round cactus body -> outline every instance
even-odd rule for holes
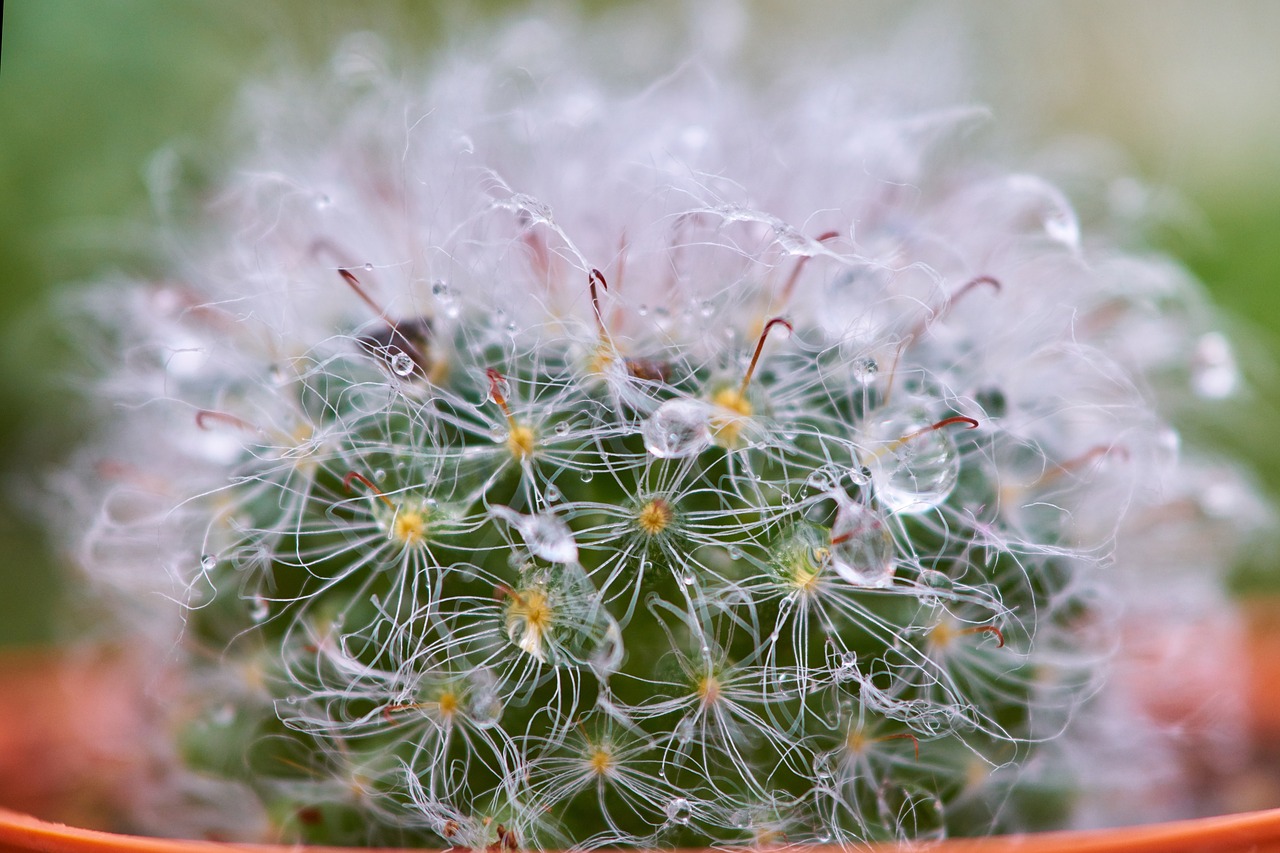
[[[1116,565],[1117,542],[1169,525],[1192,526],[1162,489],[1185,475],[1151,397],[1195,372],[1178,339],[1198,333],[1195,313],[1161,350],[1136,351],[1132,336],[1196,293],[1172,268],[1089,243],[1060,192],[1039,179],[932,155],[966,114],[894,111],[848,82],[792,96],[786,106],[689,73],[621,101],[578,79],[551,78],[529,93],[498,63],[442,71],[417,88],[347,71],[303,98],[304,84],[258,93],[263,141],[217,196],[210,218],[167,281],[109,294],[124,366],[106,387],[128,405],[106,450],[105,505],[82,553],[90,571],[147,613],[153,636],[187,668],[173,727],[193,777],[254,793],[267,834],[327,842],[506,848],[850,842],[1055,826],[1073,807],[1062,739],[1099,688],[1130,577],[1152,569],[1140,554]]]

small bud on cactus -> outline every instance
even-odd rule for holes
[[[523,88],[501,57],[439,73],[417,87],[341,63],[323,85],[258,92],[262,142],[230,177],[166,280],[97,295],[114,361],[103,386],[117,425],[94,451],[100,482],[78,551],[86,571],[183,671],[166,682],[181,761],[167,793],[221,807],[221,831],[324,842],[489,849],[851,842],[1038,828],[1068,821],[1089,755],[1157,733],[1137,709],[1109,724],[1098,715],[1125,703],[1101,688],[1120,617],[1134,600],[1161,625],[1161,603],[1219,570],[1230,549],[1211,549],[1192,573],[1160,557],[1159,543],[1234,536],[1252,509],[1214,510],[1191,485],[1213,467],[1186,468],[1158,410],[1199,387],[1197,290],[1165,262],[1126,256],[1086,235],[1060,192],[1040,179],[932,156],[955,113],[899,114],[847,81],[789,93],[786,104],[689,72],[617,100],[566,74]],[[1253,507],[1248,489],[1226,479],[1227,500]],[[262,804],[257,825],[247,815],[246,790]]]

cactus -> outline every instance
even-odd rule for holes
[[[124,362],[103,387],[121,407],[118,433],[91,451],[102,485],[79,553],[88,572],[184,671],[172,712],[183,797],[210,796],[237,831],[316,842],[502,848],[853,842],[1039,828],[1067,822],[1075,797],[1063,757],[1106,672],[1118,612],[1147,571],[1141,552],[1111,566],[1119,543],[1195,530],[1207,514],[1171,512],[1161,487],[1187,475],[1152,398],[1231,366],[1186,359],[1207,321],[1193,288],[1172,266],[1085,239],[1069,202],[1046,180],[938,157],[930,143],[969,114],[894,112],[846,88],[817,89],[780,107],[719,80],[710,115],[708,83],[685,74],[627,101],[583,95],[581,80],[551,81],[516,97],[502,64],[442,71],[416,90],[366,72],[330,80],[318,109],[287,82],[261,98],[262,143],[226,187],[164,282],[100,291],[91,313],[111,318],[100,345]],[[1143,324],[1161,327],[1168,345],[1144,351]]]

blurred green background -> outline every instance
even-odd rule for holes
[[[0,629],[0,644],[39,643],[57,635],[59,568],[47,538],[33,521],[44,479],[81,433],[73,395],[63,379],[66,357],[43,339],[53,291],[110,273],[147,271],[150,212],[145,181],[148,160],[164,146],[210,156],[225,137],[225,118],[243,81],[293,63],[322,62],[339,36],[362,27],[382,33],[401,57],[419,57],[508,10],[541,8],[519,2],[321,2],[311,0],[6,0],[0,73],[0,493]],[[797,5],[781,2],[628,4],[586,1],[556,5],[597,16],[619,13],[689,17],[699,27],[740,27],[748,44],[767,51],[774,43],[875,44],[907,22],[937,18],[943,39],[962,30],[978,62],[977,95],[994,108],[997,126],[1016,115],[1033,146],[1064,133],[1093,135],[1116,141],[1139,176],[1186,199],[1184,224],[1159,238],[1209,285],[1219,303],[1251,326],[1256,347],[1240,356],[1260,389],[1239,429],[1226,429],[1223,440],[1245,454],[1270,492],[1280,494],[1280,446],[1269,414],[1280,402],[1270,367],[1280,349],[1280,59],[1274,46],[1280,30],[1280,4],[1259,0],[1139,0],[1122,4],[1063,2],[823,2]],[[1253,587],[1275,583],[1264,560],[1246,582]]]

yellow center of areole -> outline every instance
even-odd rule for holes
[[[960,633],[951,621],[944,619],[930,630],[927,637],[929,645],[935,649],[944,650],[951,646]]]
[[[402,509],[396,513],[390,532],[393,538],[409,548],[420,544],[426,540],[427,522],[425,514],[421,511]]]
[[[452,691],[448,691],[441,694],[436,701],[437,706],[440,713],[443,717],[449,718],[456,714],[460,707],[460,703],[458,695]]]
[[[792,583],[795,588],[805,595],[811,595],[818,590],[822,568],[831,555],[829,549],[823,548],[814,548],[810,554],[799,556],[794,562],[792,577]]]
[[[531,427],[520,424],[512,424],[506,440],[507,447],[513,457],[520,461],[532,456],[536,447],[536,434]]]
[[[610,370],[617,359],[617,354],[613,347],[605,343],[600,343],[589,360],[587,369],[590,374],[605,374]]]
[[[545,593],[535,589],[512,593],[512,600],[507,612],[507,625],[508,635],[522,650],[541,661],[545,661],[544,637],[550,629],[554,617],[553,609]]]
[[[726,448],[732,448],[737,446],[747,419],[753,415],[754,410],[744,391],[738,388],[727,387],[715,392],[711,397],[711,401],[716,410],[711,417],[709,427],[716,444]]]
[[[670,505],[665,499],[655,498],[647,502],[641,509],[637,516],[636,523],[640,530],[648,536],[657,536],[671,524],[674,514]]]
[[[697,687],[697,691],[699,698],[704,706],[709,706],[715,704],[720,698],[722,687],[720,681],[712,675],[708,675],[700,680]]]
[[[594,773],[602,776],[608,774],[610,770],[614,767],[615,762],[611,751],[604,747],[596,747],[589,758],[589,766]]]
[[[854,729],[849,732],[846,739],[846,748],[848,752],[854,755],[859,755],[864,753],[870,743],[870,741],[861,729]]]

